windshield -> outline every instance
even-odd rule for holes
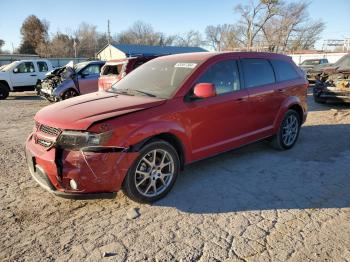
[[[161,98],[168,98],[179,88],[182,83],[194,70],[198,65],[200,61],[177,61],[157,60],[153,60],[139,67],[120,81],[114,84],[109,91],[119,93],[133,95],[146,95]]]
[[[320,64],[320,60],[306,60],[300,65],[316,65]]]
[[[89,63],[84,62],[83,63],[79,63],[75,65],[74,66],[74,71],[78,73],[80,71]]]
[[[5,72],[6,71],[7,71],[12,68],[12,67],[18,63],[18,61],[15,61],[7,65],[4,65],[1,69],[1,71]]]

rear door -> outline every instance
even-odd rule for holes
[[[84,69],[83,68],[79,74],[78,79],[80,94],[85,94],[98,91],[98,80],[100,73],[101,68],[102,64],[89,64],[91,65],[87,65]]]
[[[273,68],[269,60],[262,58],[243,58],[240,60],[243,72],[245,85],[249,95],[249,108],[247,114],[249,118],[248,134],[251,135],[254,140],[258,139],[263,136],[268,135],[272,129],[274,120],[280,106],[281,100],[280,94],[277,87]]]
[[[37,61],[36,64],[37,64],[38,78],[39,79],[44,79],[46,74],[49,70],[48,64],[44,61]]]
[[[36,72],[35,67],[33,62],[22,62],[16,67],[14,69],[11,73],[11,80],[13,84],[14,87],[25,87],[25,86],[29,87],[34,86],[36,85],[38,72]]]

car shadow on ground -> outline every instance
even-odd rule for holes
[[[257,210],[287,209],[330,208],[350,207],[350,174],[349,170],[350,154],[350,140],[347,136],[350,132],[350,125],[337,125],[329,126],[323,125],[321,126],[309,126],[303,127],[298,143],[293,149],[286,151],[277,151],[269,147],[266,142],[262,142],[229,152],[213,158],[197,162],[187,167],[180,175],[173,189],[166,198],[155,203],[154,205],[168,207],[174,207],[183,212],[202,214]],[[334,135],[344,133],[344,139]]]

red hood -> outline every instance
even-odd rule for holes
[[[164,103],[166,100],[140,96],[129,96],[104,92],[97,92],[73,98],[47,106],[42,109],[36,114],[34,119],[38,122],[46,125],[62,129],[79,130],[85,130],[92,124],[97,121],[126,114],[132,112],[154,107]]]

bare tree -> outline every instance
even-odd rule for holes
[[[174,44],[178,46],[190,47],[195,47],[203,45],[204,41],[202,36],[200,32],[192,30],[189,31],[176,37]]]
[[[263,26],[262,29],[266,42],[270,51],[283,51],[312,48],[318,39],[320,34],[324,29],[324,23],[321,21],[311,21],[307,12],[309,4],[308,2],[300,1],[302,2],[282,3],[279,7],[278,13]]]
[[[240,43],[238,36],[237,29],[233,26],[235,25],[227,24],[221,24],[223,25],[211,26],[207,26],[205,31],[207,43],[210,46],[216,51],[231,50],[238,47]]]
[[[164,33],[156,32],[150,24],[145,23],[141,21],[136,21],[130,28],[122,32],[117,35],[115,40],[117,43],[128,44],[152,45],[162,45],[171,44],[174,40],[173,36],[168,37]]]
[[[247,5],[238,4],[234,10],[240,14],[241,18],[239,21],[239,30],[242,37],[241,41],[243,41],[248,49],[252,48],[254,44],[254,41],[266,23],[277,13],[278,9],[279,2],[276,0],[261,0],[257,2],[252,0],[249,1],[251,2]]]
[[[4,46],[5,42],[4,40],[0,39],[0,53],[2,53],[2,47]]]

